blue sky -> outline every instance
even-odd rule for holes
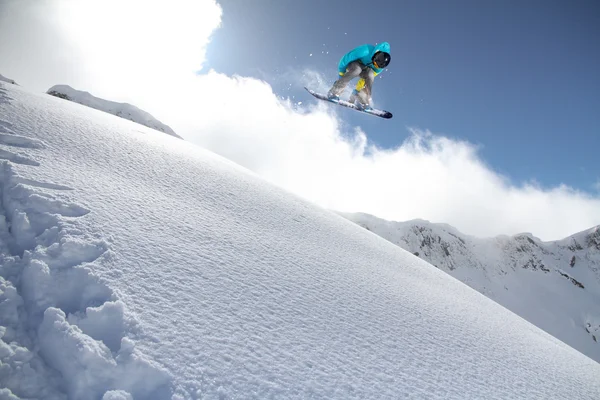
[[[596,1],[514,0],[493,1],[469,0],[382,1],[372,4],[334,0],[321,1],[261,0],[246,1],[220,0],[223,11],[221,27],[216,30],[208,47],[205,69],[212,68],[220,72],[260,78],[268,82],[279,96],[292,96],[299,101],[312,101],[299,85],[289,86],[284,73],[290,70],[314,69],[335,80],[337,60],[347,51],[360,44],[388,41],[392,48],[392,64],[375,82],[374,97],[378,105],[393,112],[395,117],[388,122],[348,111],[342,115],[347,124],[361,126],[371,141],[385,148],[399,145],[409,134],[407,127],[417,127],[477,145],[482,158],[493,169],[517,182],[533,180],[545,187],[564,183],[581,190],[593,192],[600,177],[600,72],[600,3]]]

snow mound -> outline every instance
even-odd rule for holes
[[[105,100],[94,96],[88,92],[76,90],[67,85],[55,85],[47,91],[48,94],[71,101],[102,111],[121,117],[179,138],[182,138],[174,132],[170,127],[157,120],[150,114],[128,103],[121,103]]]
[[[5,77],[4,76],[0,74],[0,81],[6,82],[12,84],[17,85],[17,83],[13,80],[9,78]]]
[[[169,377],[167,373],[136,354],[131,340],[125,337],[127,330],[134,330],[136,321],[127,319],[124,304],[118,300],[107,284],[92,273],[94,265],[112,257],[108,243],[104,240],[87,238],[63,218],[71,219],[81,217],[90,212],[85,207],[68,201],[65,197],[39,190],[53,185],[20,178],[10,163],[3,163],[0,175],[3,217],[0,229],[4,245],[0,270],[0,332],[5,352],[0,351],[3,364],[10,366],[7,378],[12,391],[22,397],[65,398],[59,391],[63,377],[68,375],[67,390],[70,399],[95,399],[109,388],[119,388],[142,397],[156,390],[158,386],[167,384]],[[31,340],[26,332],[31,329],[37,334]]]

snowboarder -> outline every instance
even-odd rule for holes
[[[375,77],[387,67],[391,60],[390,51],[390,46],[388,42],[383,42],[377,45],[364,45],[357,47],[343,56],[338,65],[338,70],[340,77],[333,85],[329,91],[327,97],[331,100],[339,100],[339,98],[350,81],[356,77],[360,78],[349,100],[350,103],[354,103],[359,109],[370,110],[372,87]]]

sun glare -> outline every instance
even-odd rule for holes
[[[121,95],[135,93],[139,95],[147,95],[150,83],[157,80],[175,83],[181,79],[185,79],[201,68],[205,60],[205,48],[213,31],[219,26],[222,10],[214,0],[178,0],[164,1],[130,0],[61,0],[58,4],[58,17],[61,25],[80,53],[84,64],[82,66],[94,80],[93,84],[102,90],[110,88],[110,94],[115,95],[118,90]]]

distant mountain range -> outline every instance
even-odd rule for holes
[[[600,363],[600,225],[558,241],[544,242],[528,233],[490,238],[478,238],[466,235],[449,225],[432,223],[422,220],[402,222],[391,222],[366,214],[339,213],[344,217],[425,260],[529,321]]]

